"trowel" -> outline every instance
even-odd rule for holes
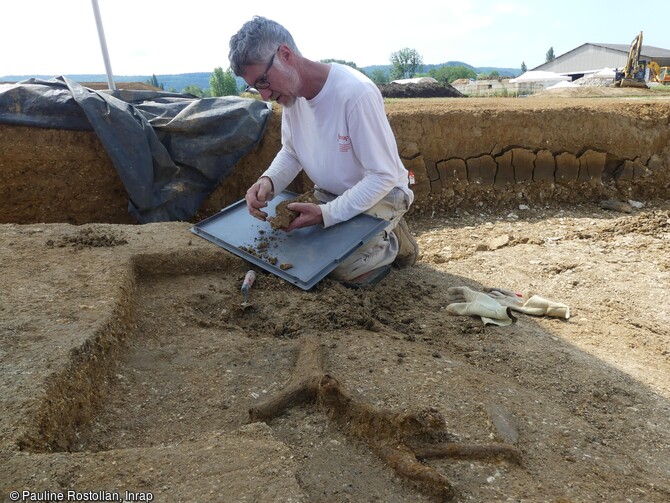
[[[256,274],[253,270],[249,270],[246,274],[241,288],[244,300],[241,305],[244,311],[252,306],[252,305],[249,301],[250,290],[256,278]]]

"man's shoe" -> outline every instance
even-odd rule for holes
[[[343,285],[350,288],[364,288],[372,286],[378,283],[390,273],[391,267],[390,265],[385,265],[367,272],[351,280],[342,282]]]
[[[419,254],[419,248],[418,244],[411,234],[403,216],[399,221],[398,225],[393,230],[393,232],[397,238],[399,246],[399,250],[393,265],[399,268],[403,268],[412,266],[415,264]]]

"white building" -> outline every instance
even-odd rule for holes
[[[569,76],[574,80],[596,72],[604,68],[621,69],[626,65],[631,44],[586,43],[557,57],[553,60],[533,68],[534,71],[549,71]],[[670,50],[651,46],[646,46],[643,42],[640,54],[640,60],[655,61],[660,66],[670,66]]]

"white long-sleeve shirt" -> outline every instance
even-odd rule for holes
[[[325,228],[347,220],[371,208],[395,187],[400,187],[408,196],[410,205],[414,194],[408,186],[408,174],[399,157],[396,141],[386,116],[382,96],[376,85],[359,71],[345,65],[332,63],[325,85],[316,97],[310,100],[298,98],[293,106],[283,109],[282,122],[282,148],[264,174],[272,180],[275,192],[282,192],[302,169],[316,186],[339,197],[321,206]]]

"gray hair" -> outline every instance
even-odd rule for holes
[[[251,20],[245,23],[236,34],[231,37],[229,45],[229,59],[232,71],[238,76],[242,75],[244,67],[256,64],[267,63],[273,54],[281,44],[287,45],[296,55],[301,55],[289,31],[278,23],[261,16],[254,16]]]

